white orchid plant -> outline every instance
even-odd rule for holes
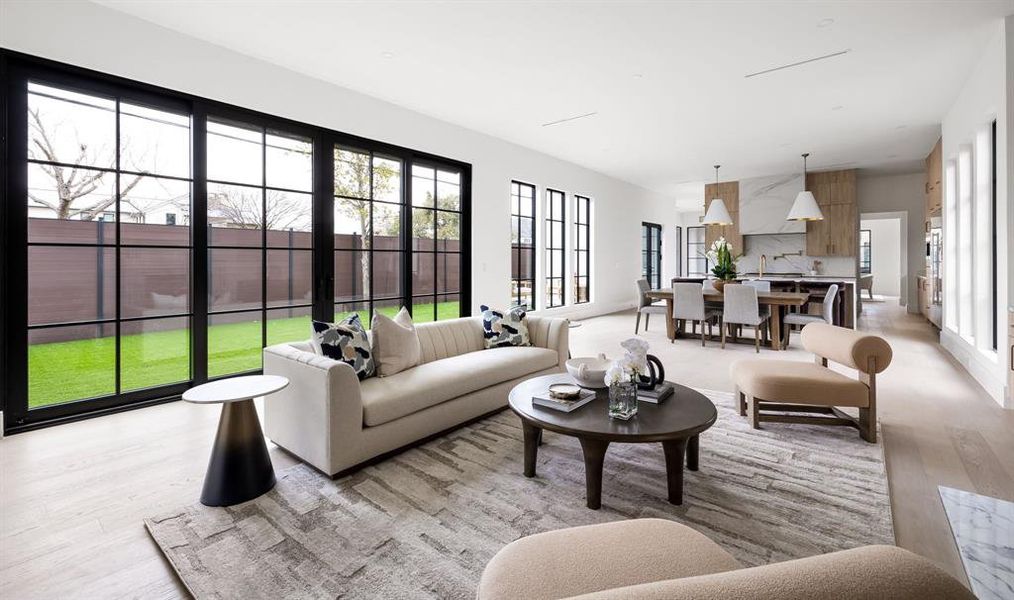
[[[641,338],[634,337],[628,339],[621,343],[625,351],[624,357],[613,361],[605,373],[604,382],[608,385],[612,385],[625,382],[636,382],[638,377],[648,374],[648,367],[647,356],[649,344]]]
[[[737,274],[736,269],[736,263],[742,255],[733,255],[733,246],[723,237],[721,237],[713,243],[710,248],[704,255],[712,265],[712,274],[719,280],[727,281],[735,279]]]

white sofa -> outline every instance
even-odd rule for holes
[[[330,476],[340,475],[384,455],[506,407],[508,391],[516,384],[534,376],[563,371],[568,357],[568,323],[566,319],[531,317],[527,318],[532,346],[484,349],[481,317],[470,317],[416,325],[423,353],[420,365],[388,377],[373,377],[360,382],[350,366],[314,353],[310,341],[265,347],[263,373],[289,377],[290,386],[265,398],[264,426],[268,439]]]

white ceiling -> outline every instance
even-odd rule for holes
[[[553,155],[678,198],[692,190],[692,208],[699,204],[701,181],[713,177],[712,164],[721,163],[723,180],[799,170],[801,152],[810,151],[812,168],[842,166],[903,172],[914,170],[938,137],[941,120],[1002,16],[1014,13],[1014,1],[855,2],[398,2],[99,0],[100,3],[210,42],[473,129]],[[752,78],[746,74],[847,49],[848,54]],[[541,124],[591,112],[594,116],[546,127]]]

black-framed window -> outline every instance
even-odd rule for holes
[[[313,144],[310,138],[244,122],[210,116],[206,126],[207,179],[207,257],[208,273],[207,374],[213,377],[260,370],[263,346],[307,339],[312,309]]]
[[[535,234],[536,190],[534,185],[511,181],[511,304],[525,307],[529,310],[535,310],[535,275],[536,271]]]
[[[591,198],[575,194],[574,229],[574,267],[573,296],[575,305],[590,302],[591,233]]]
[[[705,226],[688,226],[686,229],[686,273],[688,277],[707,277],[708,273],[708,268],[707,259],[705,255],[706,249]]]
[[[565,268],[566,246],[565,232],[566,228],[566,196],[564,192],[547,188],[546,193],[545,232],[545,292],[546,308],[562,307],[566,302],[565,281]]]
[[[861,274],[867,274],[871,273],[872,263],[872,251],[871,230],[864,229],[860,231],[860,248],[859,265]]]
[[[433,316],[466,316],[470,311],[470,164],[71,66],[0,49],[5,75],[3,92],[5,153],[0,263],[3,313],[0,362],[6,366],[0,387],[5,432],[12,433],[66,420],[175,399],[188,388],[215,377],[259,371],[263,345],[308,339],[310,317],[328,321],[335,317],[335,146],[368,153],[373,171],[384,160],[410,174],[417,165],[435,172],[434,249],[418,253],[434,259],[432,291],[410,273],[414,223],[407,182],[393,195],[370,184],[371,232],[381,204],[396,205],[402,228],[394,258],[402,273],[395,293],[380,295],[376,283],[393,268],[376,257],[384,248],[373,238],[371,309],[386,301],[416,309],[416,320],[429,320],[414,298],[432,296]],[[458,313],[439,311],[441,302]]]
[[[414,322],[429,321],[457,317],[459,313],[461,270],[461,173],[455,170],[415,163],[412,170],[411,248],[412,254],[412,313]]]
[[[642,222],[642,275],[653,289],[661,288],[662,241],[662,226],[656,223]]]
[[[188,215],[191,206],[190,115],[180,107],[138,103],[118,94],[93,92],[39,78],[27,81],[27,110],[18,121],[27,123],[27,155],[20,156],[20,168],[27,170],[26,220],[16,224],[27,234],[27,410],[189,381],[191,377],[188,332],[191,322],[189,269],[192,247],[189,225],[147,225],[169,209]]]

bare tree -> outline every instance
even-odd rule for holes
[[[74,206],[75,201],[99,190],[106,172],[85,168],[96,163],[96,153],[84,143],[78,143],[79,153],[71,160],[59,156],[49,134],[46,130],[45,124],[37,109],[29,109],[30,138],[29,153],[31,158],[60,164],[39,164],[40,168],[53,180],[56,193],[55,201],[44,198],[30,191],[29,196],[33,201],[52,210],[59,219],[67,219],[76,218],[87,221],[93,220],[105,210],[115,205],[117,196],[115,192],[99,196],[95,201],[83,206]],[[121,194],[126,195],[139,183],[147,172],[142,171],[140,175],[132,176],[125,184],[121,185]],[[105,168],[111,168],[116,165],[111,164]]]
[[[301,221],[305,222],[309,217],[309,212],[304,199],[273,190],[267,190],[265,201],[266,210],[262,210],[260,189],[233,188],[226,192],[209,192],[208,197],[208,207],[209,219],[215,218],[227,223],[236,228],[249,229],[287,230],[292,228],[301,229]]]
[[[362,243],[361,263],[363,291],[368,290],[370,285],[369,252],[372,234],[372,225],[370,217],[370,198],[384,195],[394,190],[394,179],[398,174],[396,169],[384,161],[372,166],[369,154],[345,151],[339,151],[335,169],[335,194],[344,198],[336,199],[336,205],[342,213],[358,222]],[[396,231],[401,225],[393,221],[382,225],[387,232]],[[373,191],[371,195],[371,167]]]

